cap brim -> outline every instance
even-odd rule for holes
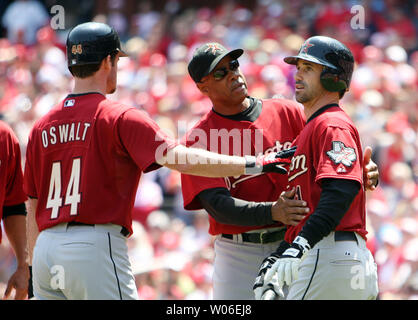
[[[285,56],[284,61],[289,64],[296,65],[297,63],[297,61],[298,57],[296,56],[289,56],[291,57],[286,57]]]
[[[243,54],[244,50],[242,49],[237,49],[230,51],[223,54],[215,58],[207,71],[205,76],[212,72],[220,61],[225,57],[227,56],[231,56],[233,59],[237,59]]]
[[[296,65],[298,59],[306,60],[307,61],[322,65],[329,67],[333,69],[337,69],[336,67],[331,64],[327,62],[310,55],[298,54],[300,55],[286,57],[282,60],[285,60],[283,61],[289,64]]]
[[[119,57],[128,57],[129,55],[122,50],[120,49],[118,49],[119,53]]]

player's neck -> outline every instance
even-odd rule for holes
[[[75,78],[75,81],[74,88],[72,91],[73,94],[80,94],[90,92],[98,92],[104,95],[106,95],[106,83],[103,81],[101,81],[94,76],[86,78]]]
[[[249,107],[251,103],[250,99],[247,96],[241,103],[235,104],[227,103],[225,104],[217,102],[213,105],[214,110],[218,113],[226,116],[235,115],[240,113],[244,111]]]
[[[339,104],[339,100],[338,93],[333,93],[329,92],[329,93],[317,97],[309,101],[303,103],[304,107],[304,111],[306,118],[307,119],[308,119],[318,110],[324,106],[330,104]]]

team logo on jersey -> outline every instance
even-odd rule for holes
[[[332,150],[328,151],[327,150],[327,154],[332,161],[336,164],[341,164],[347,167],[351,167],[354,162],[356,161],[357,157],[354,149],[350,147],[346,147],[343,142],[339,141],[333,141],[332,144]],[[340,165],[337,170],[338,173],[346,172],[346,169]]]
[[[307,163],[307,159],[305,154],[299,154],[295,156],[293,156],[291,164],[289,170],[289,175],[288,180],[289,182],[308,171]]]
[[[64,107],[71,107],[75,105],[75,100],[73,99],[69,100],[66,100],[64,103]]]

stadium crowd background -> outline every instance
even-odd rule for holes
[[[380,299],[418,299],[418,135],[418,2],[413,0],[327,1],[306,0],[208,1],[175,0],[161,1],[135,1],[131,0],[83,1],[76,7],[72,1],[52,1],[19,0],[0,2],[0,115],[15,131],[19,138],[24,157],[28,134],[34,122],[70,91],[72,84],[64,53],[66,33],[76,24],[92,20],[106,22],[117,30],[131,59],[120,59],[117,92],[108,97],[147,111],[163,127],[169,129],[180,138],[212,105],[200,94],[187,73],[187,64],[195,48],[205,41],[219,41],[229,48],[244,48],[246,53],[240,58],[241,68],[248,81],[250,95],[263,98],[279,95],[293,100],[293,68],[282,61],[284,56],[297,51],[304,39],[316,33],[338,38],[351,49],[357,62],[349,94],[344,97],[342,105],[355,121],[365,145],[373,146],[374,161],[379,165],[381,178],[377,191],[367,193],[368,244],[378,264]],[[129,239],[130,257],[136,277],[141,299],[210,299],[213,250],[205,212],[183,211],[179,174],[164,168],[144,175],[140,183],[134,211],[134,235]],[[4,293],[5,283],[15,267],[12,250],[5,236],[0,247],[0,291]],[[57,4],[65,9],[65,29],[51,30],[52,7]],[[358,3],[365,11],[365,28],[353,29],[350,23],[355,15],[349,10]]]

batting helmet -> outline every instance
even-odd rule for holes
[[[107,24],[94,22],[88,22],[76,26],[69,32],[66,43],[68,67],[80,65],[98,64],[108,55],[118,50],[121,54],[120,56],[128,56],[121,49],[119,36],[115,30]]]
[[[285,63],[296,65],[298,59],[301,59],[322,65],[324,66],[320,79],[322,85],[327,91],[338,92],[342,95],[348,90],[353,72],[354,64],[354,59],[352,53],[345,45],[333,38],[322,36],[315,36],[306,40],[301,47],[297,56],[292,56],[284,58]]]

